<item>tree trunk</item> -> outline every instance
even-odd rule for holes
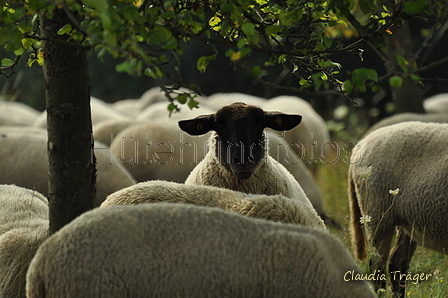
[[[426,113],[423,106],[424,94],[423,89],[419,87],[408,78],[404,78],[402,86],[398,88],[392,88],[392,97],[396,105],[396,112],[399,113],[407,112],[420,113]],[[393,61],[397,68],[400,68],[396,61],[396,56],[399,55],[403,56],[407,61],[411,61],[414,57],[414,48],[412,36],[408,21],[403,28],[393,28],[393,33],[391,37],[386,39],[386,53],[390,60]],[[412,68],[412,65],[408,66]]]
[[[88,72],[87,50],[76,44],[67,42],[69,37],[65,35],[58,35],[57,31],[70,21],[65,12],[60,9],[55,9],[52,19],[48,19],[45,15],[40,16],[41,32],[43,38],[44,68],[48,132],[48,156],[49,166],[48,170],[49,180],[48,194],[49,198],[50,228],[50,233],[54,233],[66,224],[84,212],[93,208],[93,201],[95,194],[95,164],[93,156],[92,129],[90,107],[90,92]]]

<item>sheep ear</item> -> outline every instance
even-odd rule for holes
[[[193,119],[187,120],[183,120],[178,122],[179,127],[184,131],[191,135],[202,135],[208,132],[214,128],[214,114],[210,114],[212,115],[207,115],[199,116]]]
[[[303,116],[297,115],[286,114],[275,112],[265,112],[265,127],[267,127],[278,131],[289,130],[297,126],[301,121]]]

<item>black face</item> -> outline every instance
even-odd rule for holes
[[[264,111],[258,108],[244,105],[245,106],[234,106],[224,107],[216,113],[214,121],[215,130],[218,135],[216,149],[216,153],[221,163],[227,167],[238,179],[245,179],[249,178],[257,166],[265,155],[265,145],[263,131],[265,126],[264,119],[265,116]]]
[[[222,164],[226,167],[239,179],[248,179],[263,160],[265,156],[265,142],[263,132],[264,128],[268,127],[279,131],[292,129],[301,122],[301,115],[291,115],[275,112],[266,112],[257,107],[240,103],[234,103],[222,108],[214,114],[201,116],[188,120],[179,121],[179,125],[182,130],[192,135],[201,135],[213,130],[218,134],[217,141],[216,154]]]

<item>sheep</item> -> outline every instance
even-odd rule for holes
[[[131,118],[123,114],[112,109],[110,105],[101,100],[91,96],[90,106],[91,104],[91,109],[92,125],[93,125],[107,119],[126,120],[132,119]],[[47,128],[46,110],[39,115],[33,124],[34,127]]]
[[[2,157],[0,160],[0,183],[13,184],[27,188],[34,189],[47,196],[48,194],[48,167],[47,144],[47,133],[44,129],[32,127],[5,127],[0,127],[0,154]],[[96,159],[97,176],[95,206],[99,206],[108,194],[112,193],[122,188],[127,187],[136,183],[135,179],[128,172],[110,152],[105,145],[95,142],[94,145],[94,151]],[[89,159],[86,163],[91,162]]]
[[[376,263],[371,259],[372,272],[386,272],[388,260],[393,292],[404,295],[404,280],[398,279],[399,273],[406,273],[417,243],[427,248],[443,253],[447,253],[448,243],[448,222],[446,218],[448,211],[447,201],[448,186],[446,182],[448,154],[448,124],[407,122],[384,127],[374,131],[361,140],[353,150],[349,170],[349,186],[348,191],[350,203],[352,244],[357,258],[362,259],[366,258],[366,247],[364,231],[368,242],[378,251],[379,259]],[[391,242],[396,227],[399,227],[398,239],[389,258]],[[385,288],[385,281],[378,281],[376,286]]]
[[[213,297],[317,297],[376,297],[366,281],[352,280],[352,276],[359,276],[359,268],[339,239],[324,231],[298,225],[273,222],[246,217],[216,208],[185,204],[155,203],[136,206],[118,206],[95,209],[85,213],[61,229],[41,245],[32,261],[27,274],[27,298],[56,297]]]
[[[121,131],[130,126],[139,122],[132,120],[125,120],[109,119],[100,122],[92,126],[94,140],[104,144],[109,147],[115,137],[118,136]]]
[[[39,246],[48,236],[48,202],[46,198],[38,192],[12,185],[0,185],[0,290],[0,297],[25,297],[25,291],[26,273],[29,265]]]
[[[260,107],[266,111],[279,111],[285,113],[299,113],[303,116],[302,123],[285,134],[285,138],[289,141],[291,147],[304,162],[313,173],[316,173],[317,168],[318,158],[325,161],[334,160],[335,153],[330,138],[329,131],[324,120],[313,108],[309,103],[301,98],[293,96],[287,96],[283,95],[268,100]]]
[[[138,123],[130,126],[122,130],[113,140],[109,148],[112,153],[116,157],[138,182],[157,179],[173,181],[174,182],[184,182],[191,171],[205,155],[207,136],[199,138],[194,138],[182,132],[175,123],[157,123],[149,122],[147,123]]]
[[[209,140],[210,149],[205,158],[195,167],[187,178],[184,184],[194,184],[215,186],[252,194],[280,195],[300,201],[312,207],[311,203],[298,183],[290,173],[267,153],[263,133],[264,128],[269,127],[276,130],[288,130],[299,124],[302,116],[271,112],[265,112],[260,108],[242,103],[234,103],[219,110],[214,114],[201,116],[188,120],[179,121],[179,127],[184,131],[192,135],[202,135],[213,130]],[[316,222],[322,221],[313,208],[312,212]]]
[[[389,117],[385,118],[380,121],[376,123],[370,128],[367,131],[364,135],[366,135],[375,130],[379,128],[399,123],[413,121],[427,122],[444,123],[448,123],[448,113],[432,113],[428,114],[410,113],[400,113]]]
[[[0,101],[0,125],[9,126],[31,126],[39,115],[38,111],[25,104],[18,102],[4,101]]]
[[[114,110],[120,113],[130,117],[136,117],[141,110],[140,107],[140,101],[137,99],[125,99],[117,101],[110,105]]]
[[[426,99],[423,103],[424,108],[426,112],[431,113],[448,113],[448,94],[446,93],[442,93],[430,97]]]
[[[290,223],[294,223],[317,228],[322,230],[326,230],[323,221],[316,222],[314,217],[309,215],[313,213],[312,207],[299,201],[289,199],[280,195],[273,196],[259,195],[255,195],[232,191],[227,189],[201,185],[190,185],[158,180],[154,180],[136,184],[132,186],[118,191],[108,196],[101,206],[102,207],[117,205],[126,205],[146,203],[164,202],[171,203],[186,203],[204,206],[217,207],[242,214],[246,216]]]

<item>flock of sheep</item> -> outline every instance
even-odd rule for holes
[[[45,116],[20,103],[0,102],[0,263],[0,297],[371,297],[376,297],[375,291],[386,286],[386,281],[381,278],[370,283],[364,278],[355,260],[339,239],[328,231],[327,226],[340,227],[323,211],[322,196],[315,179],[316,169],[312,149],[323,159],[335,155],[325,123],[307,102],[297,97],[282,96],[268,100],[242,94],[220,94],[198,99],[201,109],[185,110],[168,118],[166,98],[159,89],[151,89],[138,100],[124,100],[110,105],[92,97],[91,103],[95,154],[97,161],[97,194],[94,209],[82,215],[53,235],[48,236],[47,166]],[[387,276],[395,294],[404,296],[405,280],[393,278],[392,272],[406,273],[417,244],[445,254],[448,243],[447,197],[448,183],[448,114],[446,97],[442,95],[426,101],[427,115],[402,114],[383,120],[370,129],[353,150],[348,176],[352,242],[355,256],[360,259],[367,258],[366,245],[372,245],[381,258],[371,261],[371,271]],[[397,242],[391,251],[391,242],[398,226]]]

